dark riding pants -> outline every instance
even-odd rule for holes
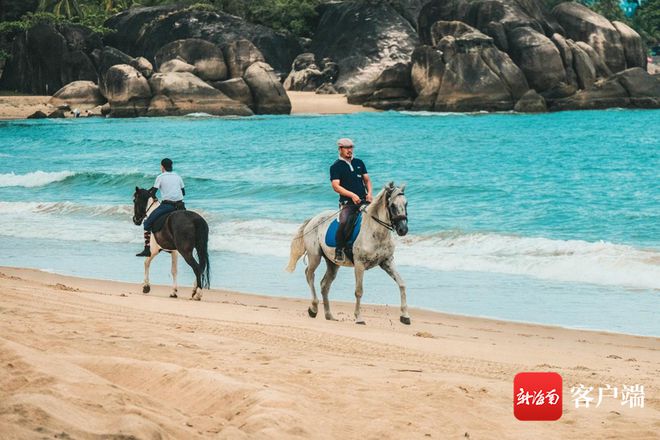
[[[151,231],[154,222],[161,216],[176,210],[175,205],[163,203],[157,207],[147,218],[144,222],[143,226],[145,231]]]
[[[341,210],[339,217],[339,226],[336,233],[336,243],[338,249],[347,249],[347,243],[353,230],[359,210],[359,206],[349,202],[340,206]]]

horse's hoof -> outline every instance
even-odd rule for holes
[[[168,296],[171,298],[178,298],[178,295],[177,294],[173,292],[174,293],[172,293]]]
[[[150,292],[150,285],[144,285],[142,290],[145,294]]]
[[[408,317],[400,316],[400,322],[404,324],[405,325],[410,325],[411,323],[411,319]]]
[[[308,314],[311,318],[315,318],[316,317],[318,312],[313,311],[311,307],[309,307],[308,310]]]
[[[337,319],[335,319],[333,315],[329,314],[331,315],[326,315],[325,318],[326,320],[333,321],[337,321]]]
[[[366,322],[362,320],[354,322],[358,325],[366,325]]]

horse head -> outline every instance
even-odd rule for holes
[[[135,225],[140,225],[146,216],[148,209],[148,203],[150,199],[155,199],[155,195],[152,191],[141,188],[136,186],[134,195],[133,196],[134,214],[132,219]]]
[[[384,187],[385,195],[385,201],[390,223],[399,236],[405,236],[408,232],[408,227],[407,222],[408,218],[407,213],[407,200],[404,193],[406,184],[404,184],[399,187],[395,186],[393,182],[389,182],[389,184]]]

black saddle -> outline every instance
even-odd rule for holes
[[[153,223],[151,228],[152,232],[159,232],[164,225],[168,217],[174,213],[181,210],[186,210],[184,202],[180,201],[181,202],[175,202],[163,201],[164,204],[169,204],[174,205],[176,209],[157,218]]]

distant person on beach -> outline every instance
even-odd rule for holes
[[[184,183],[181,177],[173,171],[173,162],[168,158],[164,158],[161,162],[161,174],[157,177],[153,186],[150,191],[154,194],[159,190],[162,198],[162,202],[146,219],[143,224],[145,245],[144,250],[136,255],[147,257],[151,255],[150,246],[151,230],[154,222],[161,216],[183,207],[183,200],[185,193]]]
[[[336,235],[335,262],[345,262],[345,252],[347,245],[349,231],[357,216],[360,205],[364,202],[370,203],[373,199],[372,194],[372,184],[365,165],[363,161],[354,157],[354,144],[352,140],[347,138],[342,138],[337,141],[339,157],[330,168],[330,178],[333,190],[340,195],[339,203],[340,207],[339,226]]]

